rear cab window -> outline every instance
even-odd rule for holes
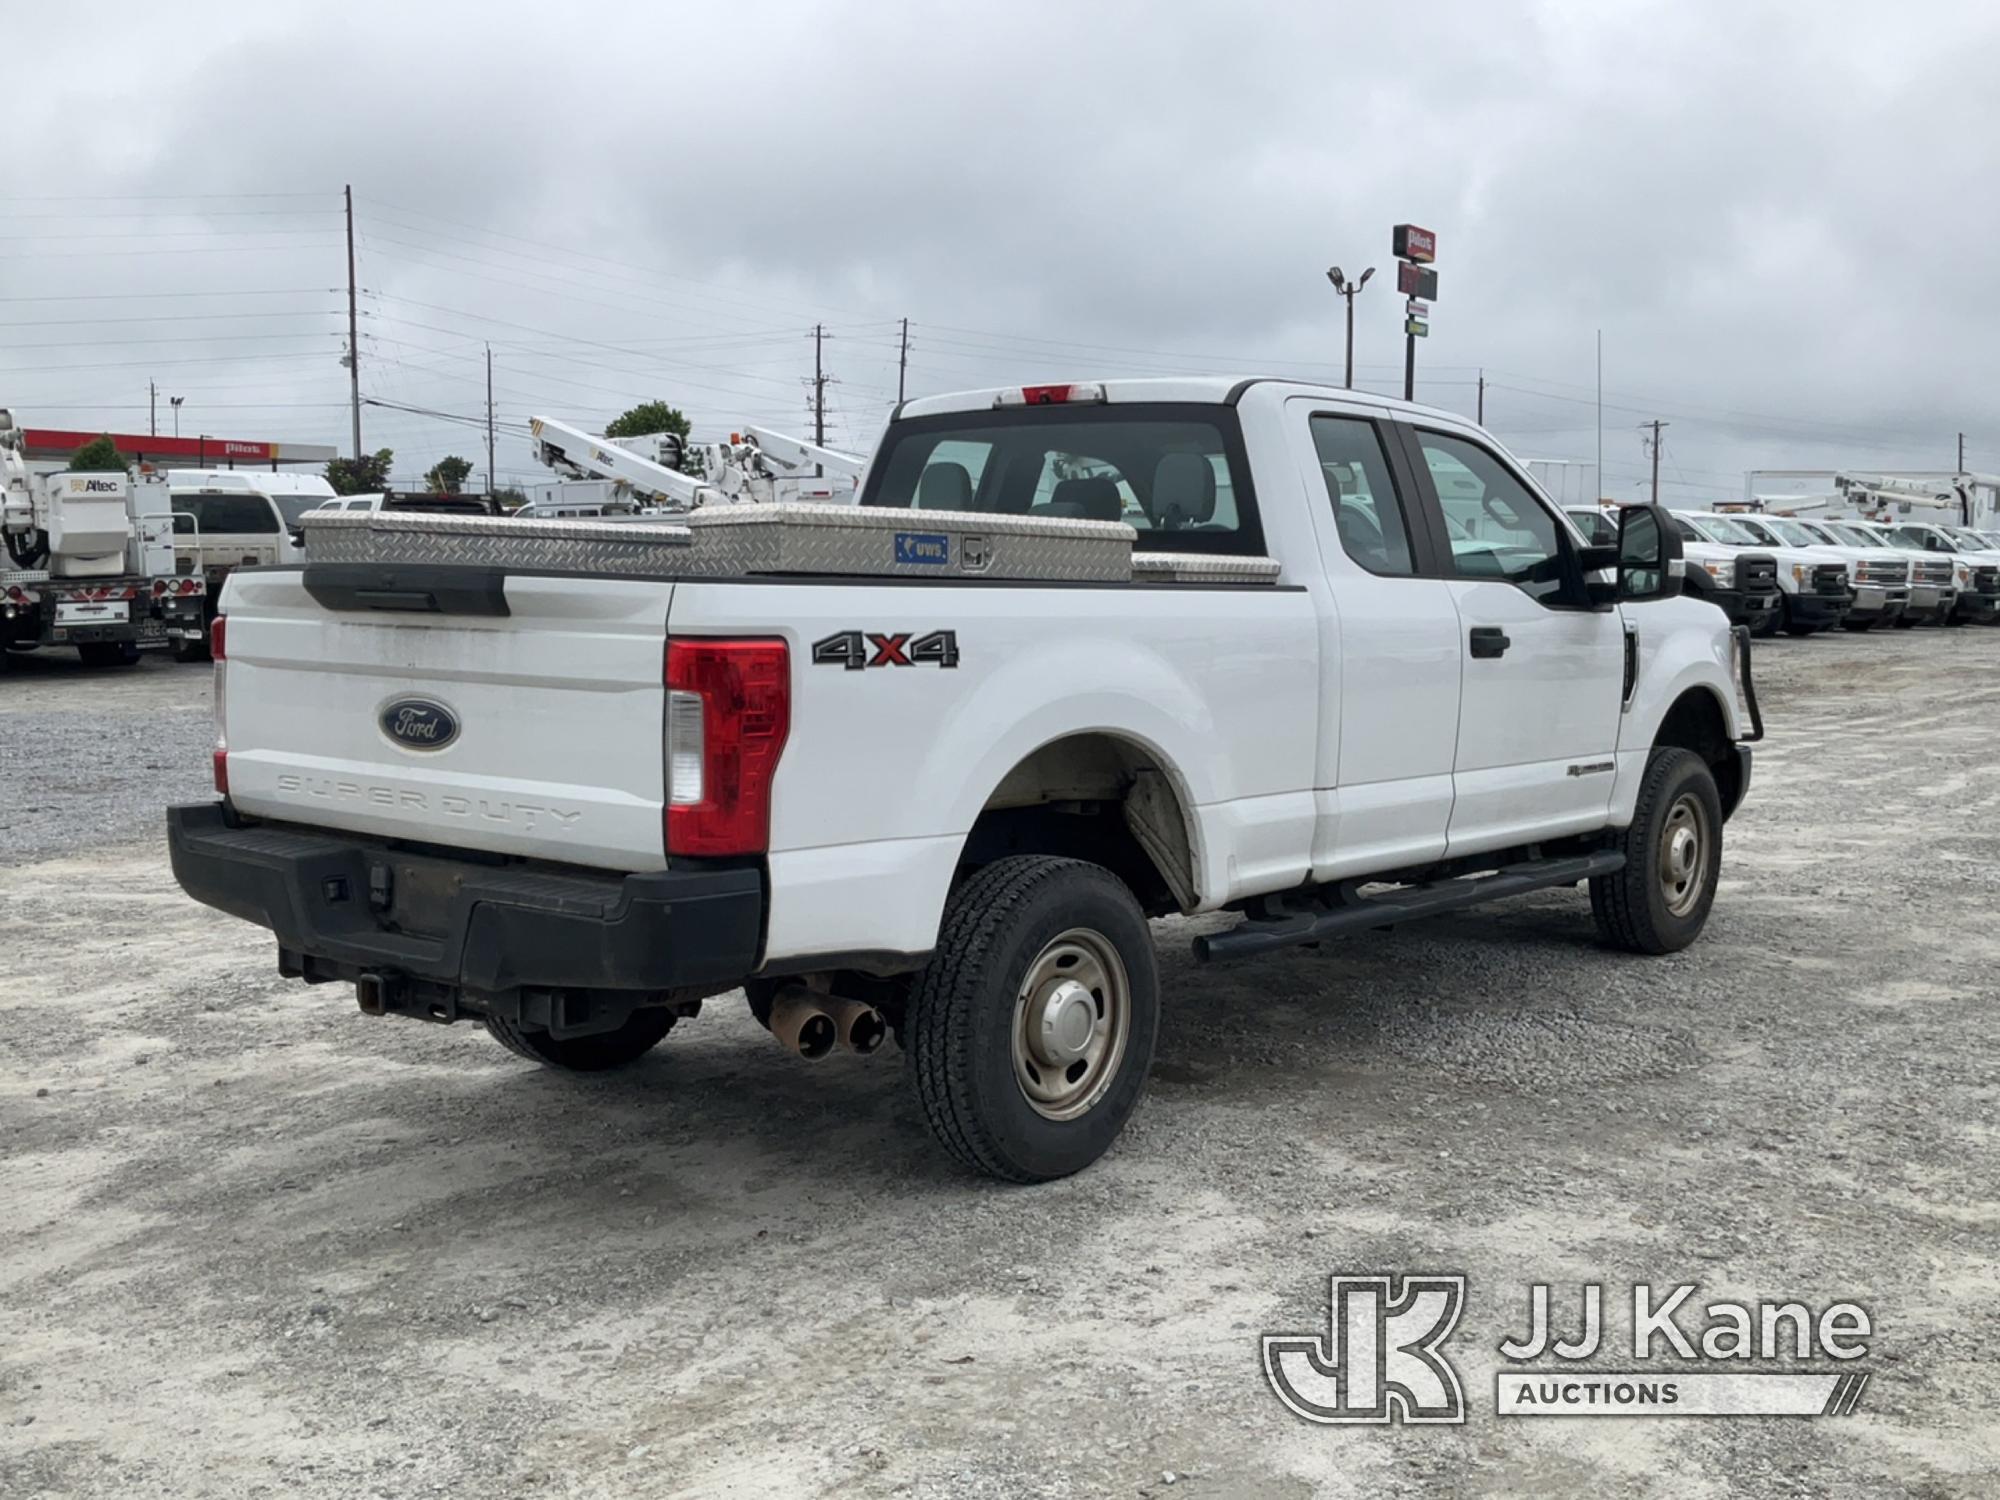
[[[1223,406],[1173,403],[1112,403],[943,414],[908,419],[891,424],[860,501],[863,506],[1125,522],[1137,532],[1136,550],[1264,555],[1265,547],[1234,409]]]

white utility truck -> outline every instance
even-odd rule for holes
[[[168,485],[174,518],[177,565],[183,573],[203,579],[210,601],[218,601],[226,578],[238,567],[295,562],[304,557],[300,521],[304,514],[337,498],[331,485],[324,477],[254,470],[169,470]],[[200,660],[208,655],[207,633],[217,610],[212,606],[201,617],[172,624],[168,631],[177,660]]]
[[[1777,579],[1778,565],[1772,555],[1739,554],[1739,548],[1756,540],[1746,534],[1717,536],[1695,527],[1684,512],[1672,512],[1673,523],[1681,537],[1685,563],[1684,593],[1719,607],[1731,624],[1746,625],[1755,637],[1773,634],[1781,620],[1781,589]],[[1616,506],[1570,505],[1562,507],[1589,543],[1615,544],[1618,524]]]
[[[159,642],[177,620],[200,618],[205,602],[202,579],[177,573],[165,485],[121,471],[34,474],[23,459],[21,435],[9,412],[0,408],[0,651],[69,646],[91,667],[136,663],[142,643]]]
[[[557,1068],[592,1070],[634,1061],[707,1000],[742,986],[762,1023],[805,1056],[898,1038],[923,1115],[951,1155],[996,1177],[1027,1182],[1075,1172],[1106,1150],[1139,1099],[1163,1017],[1150,915],[1237,912],[1241,922],[1194,940],[1200,960],[1243,959],[1538,889],[1583,885],[1605,940],[1643,954],[1676,951],[1697,938],[1717,891],[1724,824],[1746,794],[1757,718],[1747,635],[1683,592],[1679,538],[1660,508],[1627,508],[1615,547],[1589,546],[1490,436],[1454,414],[1292,381],[1181,378],[992,390],[906,402],[890,420],[856,505],[705,505],[668,524],[340,514],[308,517],[306,562],[236,571],[216,634],[215,800],[169,810],[175,877],[196,898],[274,931],[283,974],[353,984],[363,1011],[445,1021],[476,1017],[513,1051]],[[1477,536],[1449,524],[1443,492],[1483,523]]]

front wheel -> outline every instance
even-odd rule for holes
[[[952,1157],[989,1175],[1016,1183],[1044,1181],[1072,1174],[1099,1158],[1120,1133],[1142,1093],[1160,1025],[1156,956],[1144,914],[1129,889],[1106,869],[1079,860],[1017,855],[986,866],[967,879],[948,899],[935,954],[912,986],[907,1026],[912,1087],[931,1131]]]
[[[1719,793],[1708,765],[1692,752],[1678,747],[1655,747],[1645,769],[1632,823],[1617,836],[1627,862],[1619,872],[1590,879],[1591,906],[1600,932],[1613,943],[1639,953],[1662,954],[1686,948],[1701,933],[1712,905],[1720,870],[1723,820]]]
[[[660,1006],[633,1010],[622,1025],[610,1031],[560,1039],[541,1029],[529,1028],[489,1015],[483,1019],[490,1034],[509,1050],[524,1058],[567,1072],[597,1072],[624,1066],[637,1060],[662,1041],[677,1019],[673,1012]]]

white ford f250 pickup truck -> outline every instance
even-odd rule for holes
[[[1639,953],[1673,952],[1701,932],[1717,887],[1724,823],[1745,796],[1758,723],[1746,634],[1682,591],[1680,543],[1663,510],[1627,508],[1615,547],[1588,547],[1512,457],[1462,417],[1351,392],[1279,380],[1178,379],[1016,389],[912,400],[893,415],[855,506],[709,506],[672,525],[345,515],[307,518],[305,563],[236,570],[216,635],[216,800],[169,811],[175,876],[197,899],[274,930],[285,975],[353,983],[365,1012],[481,1021],[512,1050],[557,1068],[600,1069],[637,1059],[709,998],[743,986],[760,1021],[804,1055],[898,1037],[926,1119],[953,1156],[996,1177],[1029,1182],[1075,1172],[1107,1149],[1140,1098],[1162,1016],[1150,915],[1234,911],[1241,923],[1195,939],[1202,960],[1244,958],[1519,893],[1585,882],[1604,938]]]

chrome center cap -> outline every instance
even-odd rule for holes
[[[1038,1000],[1038,1011],[1031,1033],[1036,1044],[1035,1049],[1050,1066],[1064,1067],[1085,1056],[1097,1024],[1097,1009],[1090,991],[1074,980],[1063,980],[1048,989]]]
[[[1681,828],[1673,832],[1668,852],[1668,863],[1671,874],[1678,880],[1687,878],[1694,868],[1698,840],[1691,829]]]

